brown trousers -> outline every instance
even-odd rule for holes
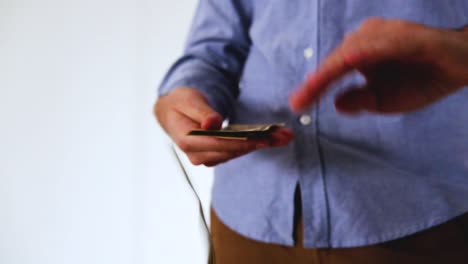
[[[289,263],[306,264],[420,264],[468,264],[468,213],[458,217],[446,223],[410,236],[388,242],[370,246],[339,249],[304,249],[303,244],[303,229],[300,194],[300,188],[297,188],[295,196],[295,212],[294,219],[295,227],[292,235],[296,242],[294,247],[289,247],[259,242],[245,237],[237,233],[222,223],[213,210],[211,210],[211,230],[215,264],[284,264]]]

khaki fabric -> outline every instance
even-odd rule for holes
[[[282,264],[286,263],[309,264],[397,264],[416,264],[420,263],[427,264],[468,264],[468,213],[441,225],[433,228],[404,238],[372,246],[342,249],[304,249],[302,242],[303,238],[302,229],[303,225],[300,213],[296,215],[294,235],[297,244],[293,247],[289,247],[273,244],[258,242],[240,235],[222,223],[213,210],[211,210],[211,225],[215,264]]]

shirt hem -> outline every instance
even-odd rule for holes
[[[434,220],[416,224],[411,225],[411,228],[407,228],[402,231],[398,232],[393,232],[389,233],[373,238],[355,240],[351,240],[345,241],[338,243],[331,243],[331,248],[343,248],[362,247],[375,245],[380,244],[407,237],[416,234],[416,233],[426,231],[430,229],[448,222],[468,212],[468,207],[460,212],[458,212],[449,216],[445,217],[438,218]],[[321,248],[315,244],[311,244],[310,242],[304,241],[305,248]]]
[[[282,239],[278,239],[269,237],[265,238],[259,238],[262,236],[257,233],[251,232],[247,232],[243,231],[243,229],[236,225],[230,223],[224,219],[224,218],[219,212],[216,208],[214,201],[212,201],[212,208],[218,219],[228,228],[239,235],[251,240],[262,243],[276,244],[276,245],[293,247],[294,246],[294,242],[291,237],[291,241],[286,241]]]
[[[458,212],[447,217],[437,218],[436,220],[428,221],[414,225],[410,228],[407,228],[400,232],[393,232],[372,238],[364,239],[343,241],[338,243],[334,243],[330,241],[332,243],[311,243],[304,239],[304,248],[308,249],[315,248],[347,248],[371,246],[399,239],[421,232],[425,231],[448,222],[468,212],[468,207],[460,212]],[[215,203],[212,203],[212,208],[218,218],[223,224],[234,232],[249,239],[263,243],[276,244],[276,245],[292,247],[294,246],[294,240],[286,241],[282,239],[278,239],[269,237],[263,237],[259,234],[254,232],[247,232],[238,226],[227,221],[223,217],[216,208]]]

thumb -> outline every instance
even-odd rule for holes
[[[202,121],[201,126],[202,129],[211,130],[216,130],[221,129],[221,128],[223,121],[222,117],[219,114],[215,113],[215,114],[208,116]]]
[[[180,112],[199,124],[202,129],[209,129],[213,130],[220,129],[222,125],[223,120],[222,116],[213,109],[209,105],[206,99],[202,94],[197,91],[191,91],[193,92],[186,95],[188,95],[185,99],[180,101],[177,108]]]

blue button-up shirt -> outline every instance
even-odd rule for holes
[[[297,184],[301,185],[304,223],[304,246],[309,247],[349,247],[373,244],[399,238],[434,226],[468,211],[468,89],[464,89],[424,109],[415,112],[391,115],[365,114],[354,117],[338,114],[334,107],[333,99],[341,90],[364,81],[358,74],[352,74],[340,81],[304,115],[298,117],[288,108],[288,96],[321,61],[343,38],[345,34],[356,29],[367,17],[374,16],[403,19],[441,28],[459,28],[468,23],[468,0],[379,0],[297,0],[293,1],[241,0],[200,0],[184,55],[173,65],[162,84],[159,94],[164,94],[179,86],[195,87],[206,96],[213,107],[233,123],[255,123],[284,122],[296,132],[296,140],[287,147],[260,150],[216,167],[212,204],[217,214],[224,223],[241,234],[256,240],[284,245],[293,245],[294,190]]]

